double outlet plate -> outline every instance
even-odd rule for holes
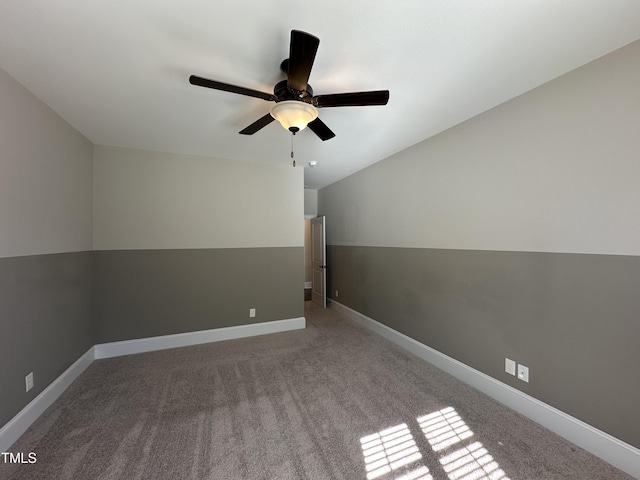
[[[510,359],[505,358],[505,371],[510,374],[516,376],[516,368],[517,370],[517,377],[521,380],[526,381],[524,382],[529,382],[529,368],[525,366],[520,364],[516,364],[516,362]]]

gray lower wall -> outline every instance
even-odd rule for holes
[[[347,246],[328,246],[328,293],[341,303],[571,415],[640,449],[640,432],[637,421],[640,402],[640,382],[637,367],[640,363],[640,257],[626,256]],[[525,383],[503,372],[505,356],[530,367],[530,383]]]
[[[304,265],[303,247],[273,248],[97,251],[0,258],[0,426],[7,423],[94,344],[300,317],[304,315],[303,291]],[[25,375],[34,371],[35,388],[25,393]],[[257,308],[257,317],[249,318],[249,308]]]
[[[126,250],[94,251],[95,296],[94,301],[95,337],[97,343],[102,343],[300,317],[304,315],[303,291],[304,269],[304,247],[274,247],[265,248]],[[256,308],[256,318],[249,318],[249,308]]]
[[[92,265],[91,252],[77,252],[4,258],[0,259],[0,315],[2,328],[0,332],[0,426],[4,425],[93,345],[91,321],[91,295]],[[25,392],[25,375],[34,371],[35,386],[29,393]]]

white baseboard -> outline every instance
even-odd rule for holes
[[[95,345],[95,359],[101,359],[119,356],[194,345],[261,335],[305,328],[306,321],[304,317],[250,324],[200,331],[153,337],[116,342]]]
[[[11,446],[33,423],[71,384],[94,360],[94,347],[91,347],[88,351],[77,360],[14,417],[0,429],[0,452],[7,452]]]
[[[92,347],[44,390],[10,421],[0,429],[0,452],[7,452],[13,444],[33,423],[71,384],[95,359],[101,359],[131,354],[200,344],[287,331],[306,328],[306,320],[302,317],[194,332],[102,344],[98,344]]]
[[[501,403],[515,410],[636,478],[640,478],[640,450],[553,407],[462,363],[352,309],[332,300],[331,307],[353,321],[377,333],[407,350],[495,399]]]

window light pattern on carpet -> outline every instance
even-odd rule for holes
[[[360,439],[364,457],[368,480],[372,480],[400,468],[420,460],[422,456],[407,425],[403,423],[364,437]],[[399,478],[410,480],[431,480],[431,476],[426,476],[411,477],[406,474]],[[428,475],[428,468],[424,473]]]
[[[422,454],[407,424],[403,423],[360,438],[368,480],[434,480],[429,466],[440,472],[446,474],[449,480],[510,480],[481,442],[471,438],[475,435],[453,407],[448,407],[441,410],[416,418],[417,423],[434,453],[439,454],[438,463],[427,466]]]

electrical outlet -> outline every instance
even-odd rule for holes
[[[529,382],[529,368],[523,365],[519,364],[518,367],[518,375],[517,375],[519,379],[525,381],[525,382]]]
[[[335,292],[336,299],[339,295],[338,292],[338,290],[335,291]]]
[[[28,392],[32,389],[34,385],[34,381],[33,372],[30,372],[25,378],[26,392]]]
[[[516,375],[516,362],[508,358],[505,358],[505,372],[510,374],[514,376]]]
[[[256,309],[251,307],[249,315],[251,319],[252,318],[256,316]]]

